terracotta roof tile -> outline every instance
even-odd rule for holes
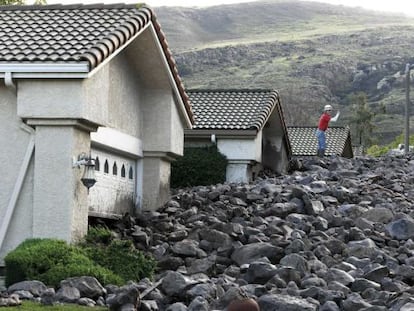
[[[192,118],[191,107],[172,55],[164,35],[153,11],[149,8],[123,4],[95,4],[91,5],[76,4],[72,5],[22,5],[0,6],[0,63],[72,63],[88,61],[90,71],[101,63],[149,23],[153,24],[170,68],[172,72],[180,94],[184,102],[188,115]]]
[[[223,129],[260,130],[274,108],[279,105],[279,96],[277,92],[273,90],[187,90],[191,102],[195,120],[194,129]]]
[[[288,134],[292,149],[292,156],[315,156],[317,153],[317,144],[316,131],[317,127],[300,127],[288,126]],[[325,153],[327,155],[337,155],[341,156],[344,152],[348,139],[350,143],[350,131],[349,127],[333,127],[335,126],[327,128],[326,135],[327,149]]]

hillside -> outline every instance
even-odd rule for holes
[[[333,104],[341,110],[342,114],[339,125],[349,125],[352,110],[346,97],[354,92],[363,91],[368,95],[369,106],[375,114],[375,138],[377,143],[386,143],[402,132],[405,100],[405,89],[403,71],[407,62],[414,62],[411,50],[414,45],[414,19],[398,15],[312,2],[276,0],[201,8],[160,7],[155,10],[176,59],[180,73],[187,88],[274,88],[280,92],[288,125],[315,125],[322,106],[327,103]]]

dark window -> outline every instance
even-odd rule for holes
[[[130,167],[129,172],[129,179],[133,179],[133,169],[134,168]]]
[[[125,179],[126,174],[125,167],[123,163],[121,170],[121,177],[124,177]]]
[[[105,160],[104,169],[104,173],[107,173],[108,175],[109,171],[109,165],[107,160]]]
[[[115,161],[113,167],[112,171],[113,175],[117,175],[117,165]]]
[[[99,157],[97,156],[95,160],[95,170],[98,171],[100,170],[100,166]]]

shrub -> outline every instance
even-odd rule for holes
[[[93,261],[102,266],[112,271],[121,277],[122,277],[125,282],[130,280],[137,281],[145,277],[152,278],[156,268],[156,261],[151,257],[136,249],[130,240],[123,240],[107,239],[104,243],[102,237],[112,234],[110,230],[102,227],[98,227],[96,228],[91,228],[82,246]]]
[[[70,277],[86,275],[95,277],[104,285],[111,283],[119,285],[121,284],[122,279],[109,270],[96,264],[88,258],[83,250],[77,247],[69,245],[64,241],[53,239],[28,239],[22,243],[5,257],[6,273],[5,281],[7,286],[20,281],[29,280],[39,280],[50,286],[58,287],[60,281]]]
[[[75,261],[67,264],[59,264],[53,267],[45,274],[40,276],[40,280],[46,284],[49,284],[57,288],[61,281],[70,277],[91,276],[95,277],[101,284],[105,285],[112,284],[120,286],[125,284],[124,279],[120,276],[116,274],[108,269],[95,264],[94,262],[88,259],[89,262],[84,262],[81,264]]]
[[[184,150],[184,156],[176,161],[172,163],[171,176],[171,185],[173,188],[204,185],[210,185],[224,182],[226,178],[226,174],[227,160],[225,156],[219,152],[216,146],[208,146],[210,147],[186,148]]]
[[[404,144],[405,140],[405,138],[404,134],[401,134],[395,138],[392,142],[386,145],[382,146],[374,145],[368,148],[367,153],[368,155],[377,157],[380,156],[387,154],[391,149],[395,149],[397,148],[399,144]],[[412,136],[409,136],[409,145],[412,146],[414,145],[414,135],[410,135]]]
[[[112,241],[114,237],[112,231],[107,228],[103,226],[98,226],[94,227],[90,226],[87,234],[84,238],[86,244],[91,244],[89,245],[98,244],[102,244],[107,245]]]

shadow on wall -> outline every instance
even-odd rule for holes
[[[263,167],[266,168],[270,169],[280,174],[283,170],[282,155],[282,150],[281,146],[282,144],[282,140],[280,139],[276,138],[272,140],[265,140],[264,144],[263,145],[263,153],[262,151],[263,157]]]

